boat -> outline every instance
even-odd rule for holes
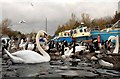
[[[108,40],[108,39],[110,36],[114,36],[118,35],[120,38],[120,20],[117,21],[117,22],[110,27],[108,28],[103,29],[99,31],[99,30],[92,31],[90,32],[91,36],[91,39],[98,38],[99,36],[100,42]],[[119,40],[120,40],[120,39],[119,38]]]
[[[64,31],[59,33],[60,34],[56,37],[55,38],[57,39],[53,39],[57,42],[61,42],[65,40],[66,41],[69,43],[72,42],[73,37],[77,43],[78,42],[80,41],[89,39],[91,35],[89,29],[85,26],[81,25],[75,29],[69,30]]]
[[[118,35],[120,38],[120,20],[117,21],[117,22],[110,27],[106,27],[105,29],[99,30],[92,30],[92,31],[88,28],[85,26],[83,25],[85,24],[81,25],[75,29],[71,30],[67,30],[59,33],[60,34],[56,37],[55,38],[57,39],[53,39],[57,42],[61,42],[65,40],[68,42],[72,42],[72,38],[74,38],[76,42],[85,41],[91,40],[97,38],[95,39],[99,39],[99,43],[100,42],[104,41],[105,43],[106,39],[107,41],[110,36],[114,36]]]

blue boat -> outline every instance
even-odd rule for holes
[[[80,41],[89,39],[91,35],[90,32],[87,27],[83,26],[80,26],[75,29],[71,30],[67,30],[59,33],[59,36],[55,37],[53,40],[56,42],[61,42],[65,40],[69,43],[72,42],[72,38],[74,38],[76,42],[79,42]]]
[[[104,30],[98,31],[91,31],[91,38],[93,39],[94,38],[98,38],[98,35],[100,35],[100,42],[103,41],[109,40],[107,39],[111,36],[116,36],[117,34],[120,38],[120,20],[116,22],[112,27],[103,29]],[[120,40],[120,39],[119,38],[119,40]]]
[[[90,31],[87,27],[83,26],[80,26],[75,29],[71,30],[67,30],[59,33],[59,36],[55,37],[55,39],[52,39],[56,42],[63,42],[61,41],[66,40],[68,42],[72,42],[72,38],[74,38],[76,42],[78,42],[86,40],[90,40],[95,38],[99,38],[97,37],[100,36],[100,42],[108,40],[108,39],[110,36],[114,36],[118,35],[120,38],[120,20],[115,23],[115,24],[108,28],[106,28],[102,30],[98,30]]]

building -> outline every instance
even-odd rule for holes
[[[118,11],[120,14],[120,0],[118,3]]]

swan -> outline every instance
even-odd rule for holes
[[[21,49],[28,50],[35,50],[36,48],[36,44],[31,42],[30,43],[28,38],[27,40],[24,44],[24,40],[22,38],[21,41],[19,45],[20,50]],[[50,48],[46,45],[45,44],[43,48],[46,50],[48,50]],[[41,38],[39,39],[43,39],[43,42],[44,40],[46,44],[48,41],[46,38]]]
[[[75,52],[78,52],[82,50],[85,50],[87,48],[84,46],[75,46]],[[72,52],[73,52],[73,48],[69,51]]]
[[[40,36],[47,36],[45,35],[46,33],[46,32],[42,30],[41,30],[37,33],[36,38],[36,42],[38,49],[39,50],[41,54],[38,54],[37,52],[30,50],[22,50],[12,53],[12,54],[5,49],[4,48],[5,51],[11,59],[13,63],[35,63],[48,62],[50,61],[50,57],[48,53],[43,50],[39,43],[39,40]]]
[[[24,43],[23,41],[25,40],[21,39],[21,41],[19,45],[19,48],[26,50],[33,50],[35,48],[35,44],[32,43],[27,41],[27,42]]]
[[[101,66],[110,67],[119,67],[120,63],[119,64],[120,57],[114,56],[110,56],[112,55],[104,57],[101,58],[97,56],[99,59],[98,61]],[[116,40],[116,44],[115,48],[113,52],[114,54],[118,54],[119,50],[119,36],[118,35],[116,36],[111,36],[108,38],[108,42],[110,39],[111,41]]]
[[[64,59],[72,55],[72,53],[70,51],[69,47],[65,47],[64,49],[64,53],[61,57]]]
[[[115,36],[111,36],[108,38],[108,42],[110,39],[111,41],[116,40],[116,43],[115,48],[113,52],[114,53],[118,54],[119,52],[119,38],[118,34],[115,38]]]
[[[66,47],[64,48],[64,52],[65,50],[64,55],[61,56],[64,58],[69,57],[74,54],[71,52],[73,52],[73,48],[69,49],[70,48]],[[75,46],[75,52],[79,52],[86,49],[86,47],[84,46]]]
[[[26,42],[25,44],[23,39],[21,39],[19,46],[19,48],[21,48],[25,50]]]

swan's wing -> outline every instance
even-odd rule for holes
[[[34,48],[34,44],[28,44],[28,49],[31,50]]]
[[[29,50],[21,50],[13,53],[11,54],[14,56],[23,57],[27,56],[36,55],[41,55],[36,52]]]
[[[22,51],[18,51],[14,53],[11,54],[13,55],[20,58],[24,60],[25,63],[39,63],[44,61],[44,57],[36,52],[29,50],[20,50]]]
[[[75,52],[78,52],[82,50],[85,50],[85,46],[76,46],[75,48]]]

